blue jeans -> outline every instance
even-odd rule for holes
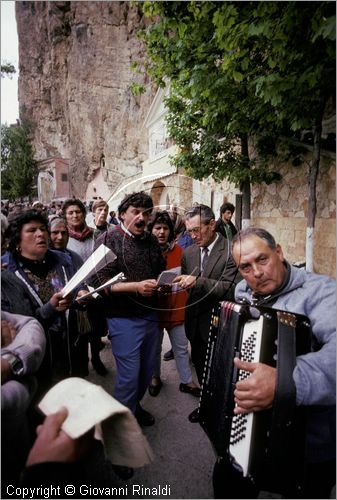
[[[159,332],[157,312],[152,312],[144,317],[123,317],[107,318],[109,332],[108,336],[111,342],[112,352],[115,358],[117,370],[116,376],[115,387],[113,396],[120,402],[129,408],[134,413],[138,403],[143,397],[150,382],[154,367],[155,354]]]

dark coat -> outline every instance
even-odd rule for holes
[[[222,235],[223,237],[227,239],[227,235],[225,225],[221,217],[217,220],[216,225],[216,231]],[[233,238],[238,231],[235,226],[230,220],[228,223],[228,224],[231,230]]]
[[[43,389],[53,382],[69,376],[82,376],[87,375],[87,336],[79,334],[76,312],[73,305],[69,310],[69,314],[57,311],[49,302],[43,303],[35,287],[14,255],[9,252],[8,271],[13,273],[13,281],[7,278],[6,293],[5,301],[9,304],[5,310],[16,313],[20,313],[23,305],[18,303],[18,297],[28,297],[27,304],[32,310],[31,315],[38,319],[44,328],[47,341],[47,345],[45,357],[38,373],[39,383]],[[53,262],[53,267],[61,281],[63,287],[75,273],[70,256],[63,252],[48,249],[48,253]],[[18,279],[22,283],[19,289],[20,295],[15,290],[14,286]],[[4,301],[2,298],[2,306]]]
[[[210,327],[212,311],[215,306],[222,300],[233,300],[235,285],[240,279],[237,268],[232,258],[228,241],[219,234],[216,242],[209,256],[202,276],[197,279],[196,285],[189,293],[186,309],[185,318],[185,330],[188,338],[192,343],[200,334],[204,342],[207,342]],[[200,272],[200,249],[197,245],[193,245],[184,250],[182,261],[182,274],[189,274],[198,275]]]

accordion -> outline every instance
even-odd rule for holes
[[[213,313],[209,336],[199,409],[199,421],[209,438],[218,456],[234,458],[244,476],[249,476],[270,491],[277,490],[277,481],[284,481],[284,474],[295,474],[291,469],[294,463],[303,463],[305,444],[305,415],[304,408],[296,407],[296,391],[292,376],[296,361],[296,356],[309,352],[311,348],[311,332],[310,323],[307,317],[266,307],[252,307],[248,305],[229,302],[221,302],[218,311]],[[250,373],[235,368],[233,361],[235,357],[251,362],[260,362],[276,368],[276,388],[274,402],[271,409],[245,414],[234,414],[234,392],[236,382],[248,377]]]

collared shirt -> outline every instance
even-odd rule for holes
[[[216,234],[216,237],[214,241],[209,245],[207,246],[208,250],[208,254],[209,256],[219,236],[217,232]],[[200,256],[201,260],[203,256],[203,249],[206,247],[200,247]]]
[[[121,221],[120,225],[124,232],[130,236],[130,237],[134,238],[136,236],[130,232],[124,225]]]
[[[232,240],[233,238],[233,233],[231,228],[229,224],[228,223],[224,223],[224,229],[226,234],[226,238],[229,240]]]

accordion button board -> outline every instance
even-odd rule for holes
[[[231,455],[242,470],[244,476],[258,477],[268,474],[268,463],[273,460],[270,443],[273,426],[273,410],[268,410],[245,414],[234,415],[234,392],[236,382],[251,376],[248,372],[236,369],[233,362],[234,358],[238,357],[245,361],[257,363],[261,362],[278,369],[278,354],[280,345],[280,333],[284,327],[291,328],[290,332],[294,339],[296,355],[304,354],[310,351],[311,343],[311,334],[310,323],[307,317],[266,307],[251,308],[247,305],[223,301],[213,313],[210,329],[199,408],[200,424],[208,436],[219,458]],[[304,436],[305,425],[289,425],[289,433],[296,433],[295,442]],[[293,451],[289,449],[289,456]]]

